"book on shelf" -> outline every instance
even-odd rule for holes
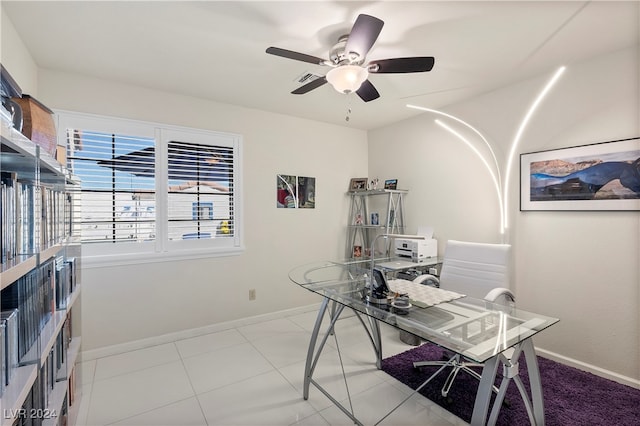
[[[0,312],[0,334],[2,334],[0,341],[0,348],[2,355],[2,373],[0,387],[0,394],[3,394],[2,389],[8,385],[12,378],[18,365],[19,356],[18,355],[18,313],[17,309],[13,309]]]
[[[21,254],[32,254],[36,249],[35,232],[35,188],[30,182],[19,180],[16,173],[10,172],[2,172],[0,182],[1,215],[2,217],[0,246],[3,264]]]
[[[63,257],[56,258],[55,297],[55,303],[56,309],[64,309],[67,305],[67,301],[71,291],[71,273],[69,264],[65,261]]]
[[[27,255],[35,253],[38,247],[43,249],[60,242],[65,238],[71,235],[72,227],[71,219],[72,207],[72,199],[68,194],[56,188],[44,186],[37,187],[29,180],[19,179],[15,172],[2,172],[0,182],[0,214],[2,221],[0,228],[0,246],[1,260],[3,264],[19,255]]]
[[[70,285],[69,292],[71,293],[76,289],[77,283],[77,265],[76,258],[74,257],[70,257],[65,259],[65,261],[68,266],[69,270],[69,287]]]
[[[3,289],[0,295],[0,305],[2,310],[8,310],[17,309],[18,337],[18,354],[20,360],[27,353],[54,312],[55,306],[54,300],[55,278],[53,269],[54,263],[52,258],[38,267],[32,270],[12,284]]]

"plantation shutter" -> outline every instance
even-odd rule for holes
[[[151,138],[81,129],[67,129],[67,164],[72,173],[81,179],[80,201],[75,203],[76,207],[75,217],[80,219],[81,242],[86,243],[125,243],[154,241],[156,237],[155,140]]]
[[[185,240],[235,237],[234,212],[234,152],[233,145],[221,144],[204,144],[171,140],[167,144],[167,180],[169,184],[168,197],[168,240]]]

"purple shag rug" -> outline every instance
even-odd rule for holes
[[[640,390],[544,358],[538,357],[539,368],[542,382],[546,424],[550,426],[569,426],[574,425],[585,426],[640,425]],[[440,392],[449,371],[447,368],[422,389],[420,393],[465,421],[470,423],[475,397],[479,382],[464,372],[459,373],[449,393],[448,398],[442,397]],[[382,370],[414,390],[439,367],[422,367],[422,371],[413,367],[413,361],[440,360],[443,355],[443,349],[430,343],[426,343],[420,346],[382,360]],[[509,386],[503,406],[498,417],[497,425],[508,426],[530,424],[524,404],[513,380]],[[520,359],[520,375],[526,388],[529,389],[529,383],[524,355]],[[501,368],[499,368],[496,383],[498,387],[501,380]]]

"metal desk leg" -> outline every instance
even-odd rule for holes
[[[359,320],[364,329],[367,333],[375,353],[376,357],[376,365],[377,369],[381,370],[382,360],[382,341],[379,323],[378,321],[370,316],[367,316],[369,323],[368,327],[364,320],[363,321],[362,316],[358,311],[354,310],[355,315]]]
[[[497,373],[500,355],[498,354],[485,362],[483,368],[479,386],[474,405],[471,422],[471,425],[476,426],[487,424],[486,422],[489,406],[493,390],[493,386]]]
[[[376,365],[377,369],[382,370],[382,341],[379,323],[375,318],[369,317],[370,323],[371,335],[375,353],[376,355]]]
[[[514,347],[514,353],[511,359],[504,358],[501,354],[495,356],[485,363],[475,402],[471,424],[476,425],[495,424],[509,384],[514,381],[523,400],[531,424],[537,426],[545,426],[545,417],[541,382],[535,349],[530,337]],[[487,416],[492,393],[492,388],[496,375],[499,363],[503,364],[503,378],[487,423]],[[519,374],[519,358],[523,353],[525,357],[530,384],[530,399]]]
[[[350,418],[351,418],[356,425],[363,426],[353,413],[353,407],[350,411],[338,401],[325,389],[317,382],[313,378],[314,371],[329,335],[334,334],[334,327],[341,314],[344,309],[344,305],[334,303],[330,310],[330,321],[328,328],[320,342],[318,344],[318,337],[323,318],[328,309],[330,299],[325,297],[319,310],[310,341],[306,360],[303,387],[303,398],[308,401],[310,385],[312,384],[320,391],[338,408]],[[343,375],[346,384],[346,376],[343,368]],[[340,362],[342,366],[342,360]]]
[[[310,384],[313,373],[313,363],[315,351],[315,347],[322,322],[324,316],[329,302],[329,298],[323,298],[312,333],[309,345],[305,366],[303,389],[303,399],[308,401]]]
[[[533,407],[533,413],[536,425],[541,426],[545,426],[545,419],[543,397],[541,381],[537,359],[537,358],[531,337],[523,342],[522,341],[523,352],[525,356],[530,385]]]
[[[503,380],[500,386],[500,390],[494,404],[488,424],[495,425],[504,398],[506,394],[507,388],[511,381],[515,383],[526,409],[531,425],[540,426],[544,426],[545,420],[541,383],[535,350],[533,346],[532,339],[529,338],[514,347],[515,351],[510,360],[502,357],[504,366]],[[530,397],[519,373],[519,360],[523,353],[526,359],[527,370],[530,381]]]

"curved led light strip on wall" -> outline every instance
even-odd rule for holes
[[[482,154],[470,141],[450,127],[438,119],[436,119],[435,123],[442,127],[460,139],[466,144],[467,144],[472,151],[478,155],[483,163],[487,168],[493,180],[497,194],[501,218],[500,221],[500,235],[504,234],[504,214],[503,201],[501,193],[501,183],[488,162]],[[499,176],[499,168],[496,159],[496,168]],[[489,147],[492,153],[491,147]]]
[[[493,157],[497,175],[493,173],[492,169],[489,163],[479,151],[468,140],[441,121],[436,119],[436,123],[466,143],[481,159],[489,171],[496,187],[500,209],[500,234],[503,235],[508,226],[507,215],[508,217],[508,201],[509,179],[515,156],[516,149],[521,139],[522,135],[532,116],[542,101],[565,70],[566,66],[561,66],[554,74],[544,87],[532,104],[523,119],[513,140],[509,154],[507,158],[507,164],[504,185],[503,187],[500,174],[500,167],[494,152],[490,144],[484,136],[476,129],[468,123],[452,115],[436,110],[408,104],[406,106],[410,108],[438,114],[454,120],[466,126],[476,133],[486,144]]]
[[[495,174],[489,163],[479,150],[473,146],[473,145],[470,141],[438,119],[435,120],[436,123],[463,141],[479,156],[483,163],[487,168],[493,180],[497,194],[501,219],[500,220],[500,235],[504,234],[504,210],[503,199],[501,194],[502,190],[502,186],[499,163],[491,146],[487,139],[475,127],[455,116],[436,110],[408,104],[407,107],[437,114],[448,118],[463,124],[477,134],[484,142],[487,146],[492,156],[495,167]]]
[[[523,119],[519,127],[515,137],[511,145],[511,149],[508,156],[505,180],[504,193],[505,211],[504,215],[505,219],[505,228],[508,228],[507,214],[508,199],[509,179],[514,159],[517,146],[519,143],[524,130],[533,114],[539,105],[565,70],[566,66],[561,66],[554,74],[548,82],[530,107],[527,113]]]

